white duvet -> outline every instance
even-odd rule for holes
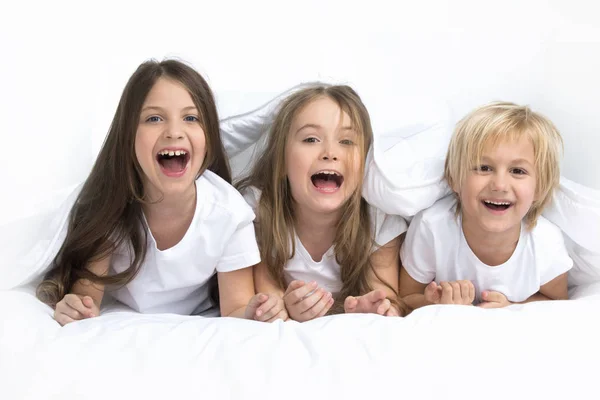
[[[569,301],[540,302],[494,310],[483,310],[470,306],[431,306],[420,309],[405,318],[388,318],[372,315],[343,315],[326,317],[306,323],[289,322],[269,324],[229,318],[218,319],[172,315],[142,315],[120,307],[107,308],[100,317],[70,324],[62,328],[52,319],[50,308],[40,303],[26,290],[0,292],[0,313],[2,320],[0,335],[0,399],[53,399],[338,399],[597,399],[599,395],[597,380],[600,355],[600,284],[577,287]]]
[[[52,318],[52,310],[34,297],[31,282],[39,280],[58,246],[71,199],[64,202],[73,187],[44,200],[44,207],[32,211],[30,218],[1,224],[0,231],[5,237],[0,251],[0,399],[131,399],[135,398],[212,399],[316,399],[327,398],[355,399],[499,399],[600,398],[597,382],[597,362],[600,358],[600,193],[563,179],[553,205],[544,215],[562,229],[575,265],[570,275],[572,300],[515,305],[501,310],[485,310],[464,306],[431,306],[420,309],[405,318],[386,318],[373,315],[344,315],[327,317],[302,324],[292,322],[268,324],[227,318],[214,319],[171,315],[142,315],[117,305],[106,305],[101,316],[60,327]],[[363,193],[368,201],[386,211],[409,217],[447,192],[447,188],[439,182],[445,146],[450,130],[444,107],[425,107],[414,101],[409,121],[374,116],[375,146],[369,156]],[[222,121],[224,142],[237,176],[247,167],[253,151],[258,149],[282,95],[261,109]],[[377,107],[377,99],[364,99],[373,116],[386,107]],[[391,99],[378,99],[383,105]]]

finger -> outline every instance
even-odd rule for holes
[[[398,310],[393,304],[389,309],[384,315],[386,316],[390,316],[390,317],[394,316],[399,317],[399,315],[400,315]]]
[[[87,307],[86,307],[78,296],[73,294],[67,294],[63,299],[64,303],[74,310],[76,310],[83,315],[87,316],[90,312],[91,310]]]
[[[383,290],[379,289],[370,292],[360,297],[362,297],[366,300],[372,303],[376,303],[385,299],[386,298],[386,294]]]
[[[62,326],[64,326],[69,323],[74,322],[75,320],[66,315],[61,313],[62,314],[55,315],[54,319]]]
[[[55,312],[56,315],[63,314],[69,317],[74,320],[79,320],[87,318],[87,313],[82,313],[74,309],[62,301],[61,303],[57,304]]]
[[[504,300],[504,295],[498,292],[494,291],[484,291],[482,294],[482,298],[487,301],[491,302],[495,302],[502,303]],[[485,296],[484,298],[484,294],[485,292]]]
[[[434,304],[438,304],[440,302],[441,296],[441,286],[438,286],[436,282],[434,281],[432,282],[431,282],[426,286],[424,294],[427,301]]]
[[[391,303],[389,299],[385,298],[379,305],[376,309],[376,314],[383,315],[390,309],[391,305]]]
[[[499,303],[495,302],[483,302],[479,304],[478,303],[478,307],[488,309],[496,308],[500,308],[501,306]]]
[[[263,303],[267,300],[268,300],[268,296],[262,293],[257,293],[259,294],[254,295],[250,300],[247,307],[253,310],[255,310]]]
[[[452,300],[454,304],[462,304],[461,288],[459,283],[455,281],[452,282],[450,282],[450,284],[452,288],[453,293],[452,294]]]
[[[452,304],[453,300],[453,294],[452,296],[453,291],[452,286],[447,282],[440,282],[441,290],[442,290],[440,302],[442,304]]]
[[[295,289],[284,295],[284,299],[286,300],[286,304],[296,304],[304,300],[310,292],[314,291],[318,287],[317,283],[313,281],[300,287]]]
[[[347,313],[354,313],[358,304],[358,300],[357,298],[352,296],[349,296],[345,299],[344,304],[344,311]]]
[[[469,286],[469,296],[470,304],[472,304],[474,302],[475,298],[475,288],[472,282],[470,281],[469,280],[470,285]]]
[[[94,317],[98,315],[98,308],[95,303],[95,302],[92,297],[88,296],[84,296],[81,300],[82,300],[83,305],[90,309],[89,313],[86,317]]]
[[[269,319],[264,322],[266,322],[271,323],[279,319],[280,319],[285,322],[288,318],[288,315],[286,310],[285,309],[281,309],[277,314],[273,316]]]
[[[334,303],[334,299],[332,298],[330,298],[325,307],[319,313],[315,318],[318,318],[324,316],[330,310]]]
[[[268,296],[267,300],[262,303],[257,309],[255,313],[256,317],[261,317],[261,320],[269,319],[275,314],[276,314],[278,310],[274,310],[272,309],[277,305],[278,299],[275,295],[266,295]],[[268,313],[271,312],[271,314],[267,316],[268,315],[264,315]],[[275,312],[274,313],[270,311],[272,310]]]
[[[469,287],[470,281],[464,280],[459,281],[459,282],[461,294],[461,300],[462,304],[467,304],[472,303],[469,301],[470,295]]]
[[[297,308],[301,313],[305,313],[313,307],[326,296],[331,296],[331,293],[325,292],[325,289],[319,288],[313,293],[298,303],[296,304]]]
[[[317,317],[328,304],[332,298],[331,293],[327,292],[329,293],[323,294],[319,297],[318,301],[313,304],[312,306],[302,313],[306,321],[307,320],[312,319]],[[315,297],[314,295],[310,297]],[[323,289],[318,289],[321,290]]]
[[[297,280],[293,280],[288,286],[284,294],[284,296],[293,291],[305,285],[305,282]]]

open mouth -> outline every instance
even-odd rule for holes
[[[335,191],[340,188],[343,183],[344,179],[342,175],[335,171],[321,171],[316,173],[311,176],[311,180],[314,186],[320,191],[327,192],[331,192]]]
[[[189,153],[184,150],[163,150],[158,153],[156,157],[157,161],[160,165],[165,173],[170,176],[182,174],[185,170],[189,161],[190,157]]]
[[[511,202],[502,201],[502,202],[498,201],[495,201],[483,200],[482,203],[484,206],[491,210],[498,211],[503,211],[508,209],[508,208],[512,206]]]

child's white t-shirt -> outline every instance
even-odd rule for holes
[[[316,281],[320,287],[329,291],[335,296],[342,288],[340,265],[336,261],[334,246],[330,247],[325,253],[320,261],[314,261],[298,237],[295,233],[295,252],[293,256],[284,266],[284,277],[286,285],[295,279],[307,282]],[[369,212],[372,231],[375,243],[379,246],[386,244],[407,230],[407,223],[401,216],[389,215],[374,207],[369,206]],[[255,212],[262,192],[254,187],[249,187],[243,193],[245,199]]]
[[[228,272],[252,266],[260,261],[260,255],[256,241],[253,223],[254,214],[237,190],[213,172],[206,170],[196,181],[196,207],[192,222],[181,241],[171,248],[160,251],[152,235],[148,230],[147,254],[138,274],[129,284],[110,292],[112,296],[133,309],[143,313],[172,313],[188,315],[199,314],[211,309],[214,305],[209,295],[211,287],[207,283],[216,272]],[[123,246],[114,253],[111,264],[111,273],[121,272],[129,267],[132,260],[128,246]]]
[[[451,195],[440,200],[429,208],[417,214],[411,222],[401,250],[402,265],[411,277],[420,283],[427,284],[433,281],[439,283],[443,281],[472,280],[477,295],[474,304],[481,302],[481,292],[485,290],[502,292],[510,302],[521,302],[539,291],[540,287],[571,268],[573,263],[567,252],[560,229],[544,218],[539,216],[536,226],[530,232],[522,222],[519,241],[511,257],[503,264],[496,266],[489,266],[480,261],[470,248],[464,236],[460,216],[455,216],[456,199]]]

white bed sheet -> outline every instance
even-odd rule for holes
[[[375,398],[440,399],[598,398],[597,365],[600,355],[600,283],[573,288],[570,301],[541,302],[495,310],[486,310],[463,306],[428,306],[404,318],[386,318],[373,315],[345,315],[326,317],[306,323],[291,322],[270,324],[227,318],[220,319],[171,315],[142,315],[119,305],[108,306],[100,317],[70,324],[62,328],[52,319],[51,309],[37,300],[29,288],[0,292],[0,399],[119,399],[123,398],[232,399],[315,399],[328,398],[361,399]]]

